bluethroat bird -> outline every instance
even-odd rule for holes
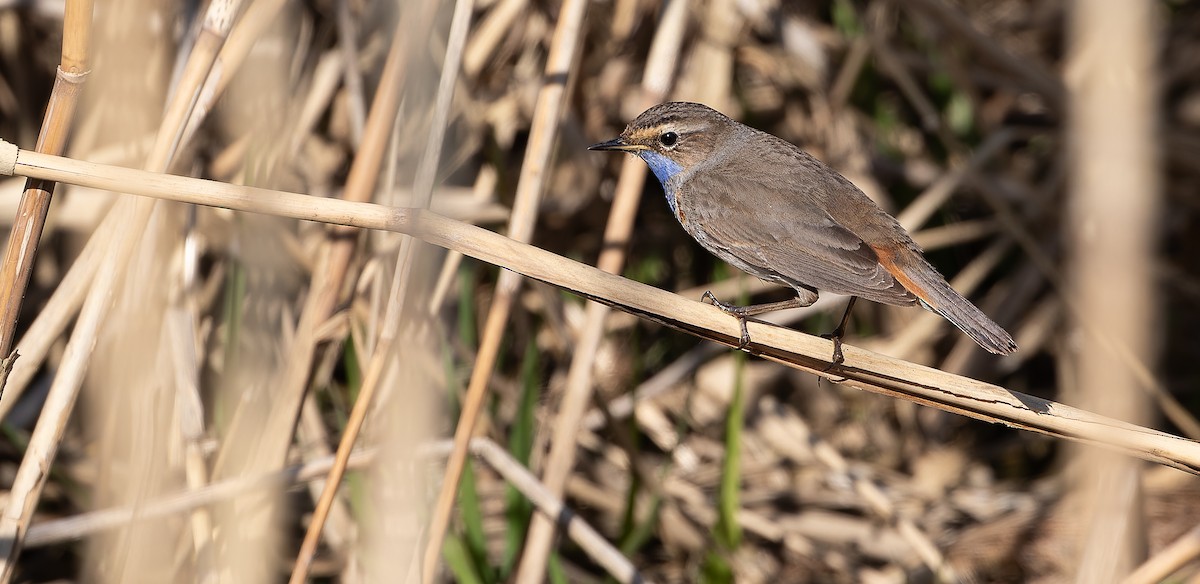
[[[917,304],[949,320],[988,352],[1007,355],[1018,349],[1011,336],[947,283],[900,224],[841,174],[787,141],[741,124],[706,106],[687,102],[668,102],[650,108],[633,120],[618,138],[588,147],[592,150],[628,151],[644,160],[662,185],[669,207],[681,225],[702,246],[722,260],[761,279],[793,288],[798,295],[790,300],[741,307],[719,301],[710,291],[703,298],[739,320],[741,327],[740,350],[750,344],[745,318],[775,310],[808,306],[816,301],[820,290],[852,297],[838,327],[829,335],[834,343],[833,362],[842,363],[841,339],[856,298],[905,307]]]

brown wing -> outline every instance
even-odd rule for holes
[[[886,304],[912,305],[916,300],[879,262],[874,250],[848,228],[837,221],[822,206],[829,194],[818,189],[843,186],[813,172],[834,172],[826,167],[810,169],[796,164],[808,161],[758,159],[772,171],[755,175],[745,173],[744,165],[724,164],[718,161],[703,172],[701,178],[686,181],[679,190],[677,200],[683,224],[699,242],[719,257],[759,277],[829,292],[851,295]]]

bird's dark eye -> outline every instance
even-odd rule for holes
[[[677,133],[672,131],[668,131],[660,135],[659,139],[661,144],[665,147],[670,148],[676,145],[678,141],[679,137]]]

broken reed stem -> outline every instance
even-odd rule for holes
[[[741,333],[737,323],[717,308],[605,272],[487,230],[424,211],[331,199],[97,164],[17,149],[0,141],[0,175],[10,168],[14,174],[118,192],[271,215],[403,233],[666,325],[729,346],[736,346]],[[854,387],[930,406],[972,418],[1120,451],[1149,461],[1200,475],[1200,443],[971,379],[847,346],[843,366],[830,368],[831,342],[820,338],[752,320],[747,324],[752,338],[751,352],[771,360]]]

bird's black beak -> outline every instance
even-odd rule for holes
[[[619,137],[614,139],[589,146],[587,150],[606,151],[615,151],[634,152],[643,148],[639,146],[626,143],[623,138]]]

